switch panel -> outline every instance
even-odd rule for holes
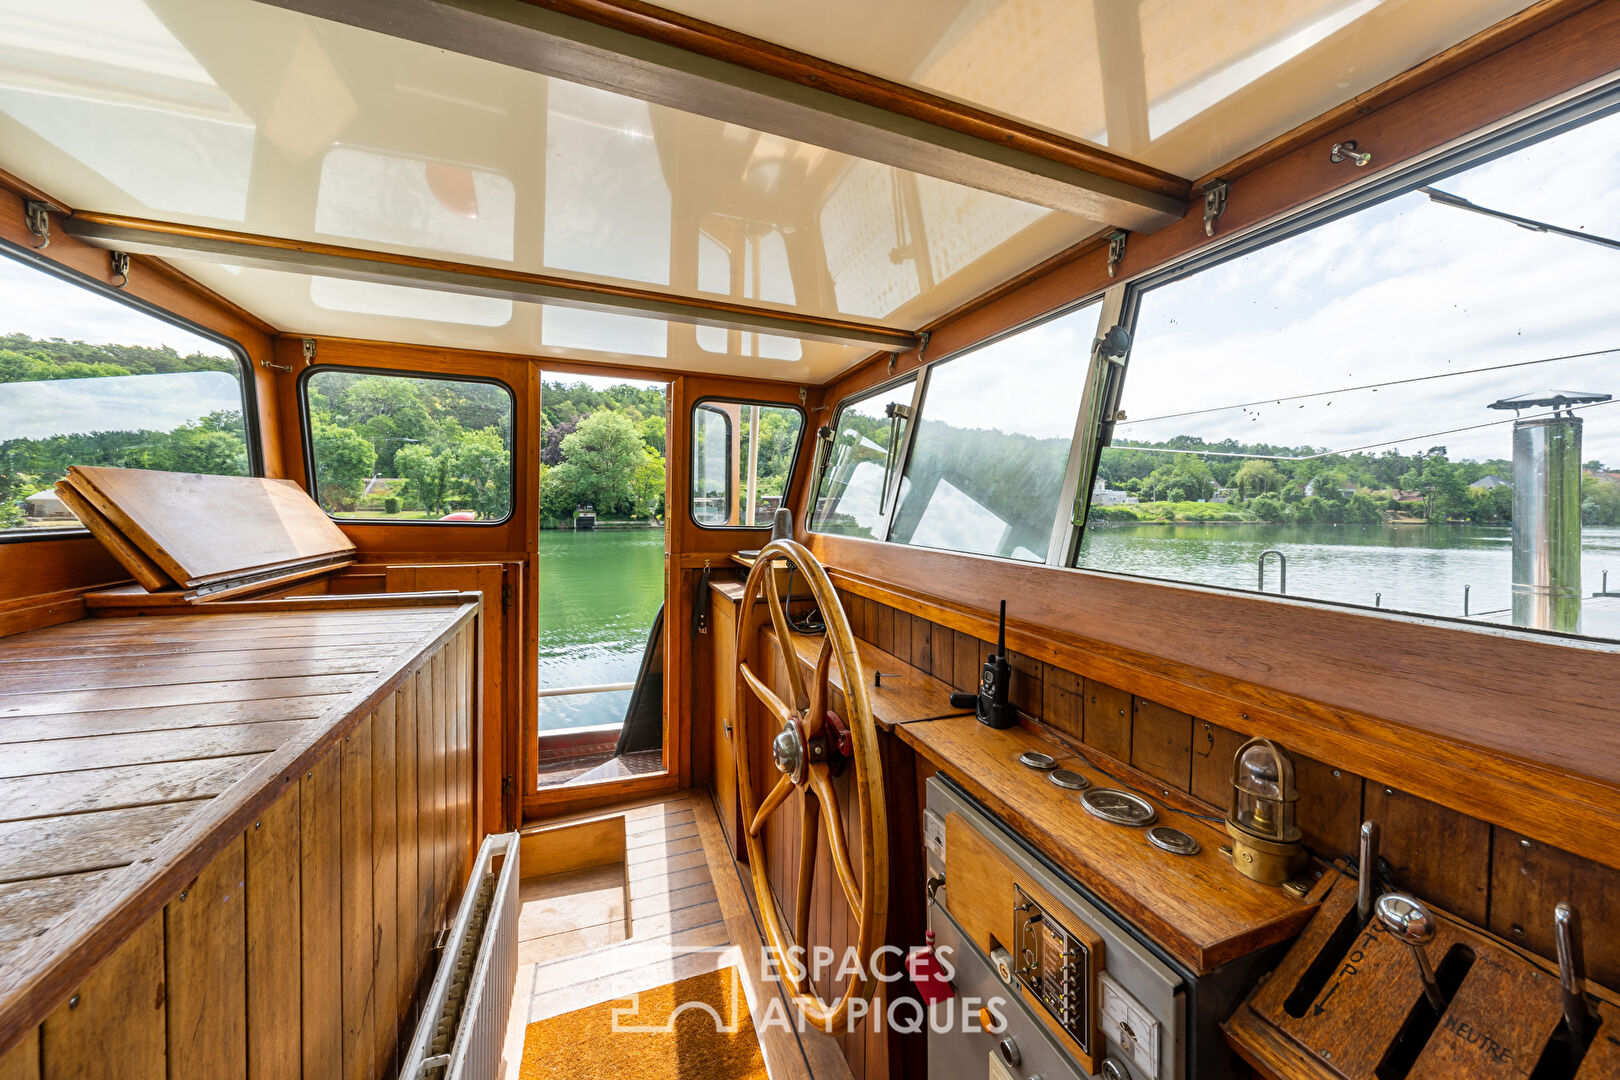
[[[1100,1026],[1104,1036],[1113,1041],[1143,1075],[1151,1080],[1157,1080],[1159,1073],[1159,1023],[1141,1004],[1105,973],[1100,976]]]
[[[934,857],[937,864],[941,867],[946,866],[946,831],[943,817],[932,810],[925,810],[923,817],[923,836],[925,847]]]

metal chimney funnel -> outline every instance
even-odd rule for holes
[[[1581,620],[1581,462],[1582,420],[1573,414],[1572,405],[1610,400],[1610,394],[1549,390],[1499,400],[1488,407],[1495,409],[1552,408],[1553,414],[1515,420],[1513,431],[1513,475],[1512,622],[1517,626],[1578,634]]]

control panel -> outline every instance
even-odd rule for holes
[[[1057,1023],[1078,1045],[1082,1052],[1090,1053],[1093,1028],[1089,989],[1092,984],[1092,950],[1019,885],[1014,883],[1015,906],[1014,913],[1019,939],[1017,977]]]

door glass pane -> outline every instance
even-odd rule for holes
[[[333,518],[382,522],[495,523],[510,517],[512,501],[513,396],[507,388],[496,383],[346,370],[318,370],[305,381],[309,442],[314,466],[318,501]]]
[[[693,419],[692,510],[695,522],[708,527],[770,527],[776,509],[782,505],[803,430],[804,413],[796,407],[731,401],[704,401],[695,406]]]
[[[931,370],[891,538],[900,543],[1040,562],[1047,557],[1097,324],[1097,305],[1092,304],[941,364]]]
[[[833,440],[820,473],[810,527],[813,531],[880,539],[882,520],[887,511],[885,492],[892,460],[905,442],[907,418],[915,382],[914,377],[845,404],[840,410]]]
[[[0,533],[25,533],[78,527],[78,521],[55,495],[54,486],[72,464],[230,475],[249,475],[250,461],[241,360],[231,347],[4,256],[0,258]]]

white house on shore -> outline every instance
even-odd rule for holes
[[[1099,476],[1094,484],[1092,500],[1092,505],[1110,505],[1137,504],[1140,499],[1124,491],[1108,489],[1105,480]]]
[[[53,489],[46,489],[26,497],[23,501],[25,518],[31,521],[77,521],[75,517],[62,502]]]

